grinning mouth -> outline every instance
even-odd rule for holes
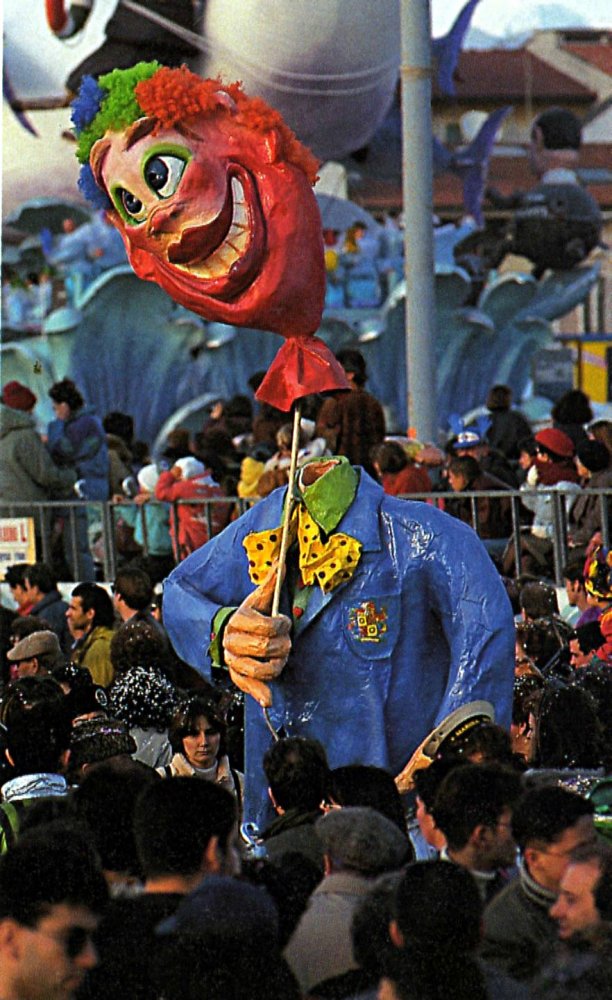
[[[180,241],[171,245],[168,251],[168,260],[180,271],[206,280],[213,281],[226,277],[234,266],[245,257],[251,242],[251,228],[249,208],[244,185],[237,176],[232,176],[227,200],[217,220],[209,226],[192,228],[185,231]],[[211,242],[219,240],[214,250],[203,257],[202,250],[208,251]]]

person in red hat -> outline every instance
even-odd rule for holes
[[[0,504],[11,506],[2,508],[3,516],[24,517],[33,515],[32,503],[64,498],[72,494],[76,476],[73,469],[56,466],[37,432],[33,411],[38,398],[28,387],[16,381],[9,381],[2,389],[0,407],[0,466],[2,473],[0,480]],[[40,522],[36,519],[37,529]]]
[[[552,568],[552,542],[554,513],[552,491],[561,491],[564,495],[567,514],[580,489],[578,471],[574,462],[575,447],[571,438],[558,428],[551,427],[540,430],[535,436],[536,455],[534,463],[529,470],[526,482],[520,487],[523,493],[522,504],[534,513],[533,521],[528,533],[521,537],[521,571],[533,573],[538,576],[549,574]],[[515,559],[514,544],[510,543],[504,555],[503,572],[509,574],[513,571]]]
[[[2,403],[10,408],[26,412],[30,412],[34,407],[37,401],[36,395],[26,386],[14,380],[5,384],[2,390]]]

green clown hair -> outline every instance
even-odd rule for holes
[[[77,158],[82,165],[88,163],[90,152],[95,142],[102,138],[108,130],[121,131],[143,116],[143,111],[135,95],[135,89],[138,83],[151,78],[161,67],[160,63],[153,61],[139,63],[128,69],[112,71],[99,77],[97,82],[99,98],[95,103],[89,105],[90,115],[88,120],[87,110],[79,103],[84,97],[83,89],[73,104],[73,119],[78,137]]]

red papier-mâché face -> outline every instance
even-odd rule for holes
[[[324,300],[325,276],[320,214],[307,174],[282,156],[282,144],[274,128],[258,132],[235,122],[230,114],[199,114],[166,128],[153,118],[143,117],[122,131],[109,131],[93,145],[90,160],[96,181],[107,191],[113,206],[108,216],[122,235],[132,267],[139,277],[156,282],[177,302],[208,320],[272,331],[288,337],[310,336],[319,328]]]

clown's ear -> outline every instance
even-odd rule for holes
[[[267,162],[271,164],[276,162],[282,158],[282,140],[280,134],[276,129],[273,128],[266,132],[263,138],[263,142],[264,154]]]
[[[110,141],[105,136],[96,141],[92,146],[89,157],[89,164],[95,181],[101,189],[104,189],[104,184],[102,178],[102,168],[106,157],[110,149]]]

